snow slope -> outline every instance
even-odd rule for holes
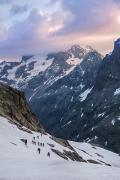
[[[51,147],[47,144],[52,144],[56,150],[62,151],[65,150],[73,151],[65,147],[64,147],[51,139],[49,135],[42,135],[38,133],[32,132],[33,134],[28,133],[18,129],[15,125],[10,123],[7,119],[0,117],[0,180],[28,180],[26,179],[33,180],[57,180],[73,180],[118,180],[120,176],[120,157],[116,154],[98,147],[93,146],[89,144],[83,143],[69,142],[83,159],[87,160],[90,159],[99,161],[103,161],[107,163],[111,164],[111,166],[107,166],[103,163],[99,164],[95,164],[83,162],[78,162],[70,160],[65,160],[60,157],[52,152]],[[36,143],[37,142],[45,143],[45,147],[41,147],[41,152],[39,155],[37,151],[38,146],[32,144],[33,136],[36,137]],[[20,139],[27,139],[28,141],[27,147]],[[51,155],[50,158],[46,155],[49,151]],[[39,136],[39,139],[37,139],[37,136]]]
[[[49,59],[47,62],[46,57],[38,56],[34,56],[32,57],[27,61],[24,62],[24,61],[19,64],[13,68],[9,70],[8,69],[8,74],[7,79],[11,80],[12,79],[16,80],[16,88],[18,84],[18,83],[27,82],[31,79],[36,76],[41,72],[43,72],[49,67],[50,67],[53,62],[53,59]],[[23,70],[29,74],[29,75],[25,77],[24,78],[22,73],[21,76],[18,78],[16,78],[16,71],[21,68],[25,66],[26,68]],[[34,63],[34,67],[31,71],[30,67],[30,64],[33,63]]]

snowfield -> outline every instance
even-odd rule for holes
[[[80,95],[80,99],[82,103],[87,97],[89,93],[90,95],[91,90],[92,92],[93,86],[92,88],[86,90]]]
[[[120,180],[120,156],[116,154],[98,147],[85,143],[68,142],[83,159],[87,161],[91,159],[98,162],[101,162],[101,164],[95,164],[87,162],[78,162],[70,160],[65,160],[50,150],[52,147],[50,145],[54,146],[54,149],[59,150],[61,153],[64,150],[69,151],[73,151],[66,147],[65,147],[52,140],[50,134],[42,135],[39,133],[32,132],[33,134],[28,133],[18,129],[14,124],[10,123],[6,118],[0,117],[0,180],[59,180]],[[37,151],[38,145],[33,145],[32,142],[34,136],[36,143],[41,142],[39,143],[44,143],[44,147],[40,147],[41,151],[40,155]],[[28,141],[27,146],[19,139],[27,139]],[[49,151],[50,153],[50,157],[46,156]],[[112,166],[108,166],[103,163],[110,164]],[[36,137],[39,136],[39,138]]]
[[[16,82],[15,87],[18,88],[18,84],[23,82],[27,82],[26,83],[31,79],[36,76],[41,72],[43,72],[49,67],[50,67],[53,62],[53,59],[49,59],[47,62],[46,58],[48,57],[40,56],[35,56],[31,58],[30,57],[29,61],[22,62],[18,65],[9,70],[8,71],[7,79],[12,80],[12,79],[16,80]],[[26,66],[25,70],[23,70],[29,73],[29,75],[25,77],[23,77],[23,72],[19,78],[16,78],[16,71],[21,68],[23,67]],[[34,68],[31,70],[29,70],[29,67],[31,63],[34,63]],[[3,79],[3,76],[2,77]]]

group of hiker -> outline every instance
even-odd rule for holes
[[[44,147],[42,148],[44,148],[45,144],[38,141],[39,137],[38,135],[37,137],[33,137],[32,144],[35,145],[41,146],[39,147],[38,148],[37,150],[38,152],[40,155],[41,150],[40,147]],[[25,140],[23,141],[27,147],[27,142],[28,144],[27,139],[23,139]],[[50,152],[49,153],[48,151],[47,156],[50,157]],[[41,136],[42,138],[42,134],[41,132]],[[37,138],[37,142],[36,140]]]

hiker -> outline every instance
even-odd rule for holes
[[[40,143],[41,148],[42,147],[42,143]]]
[[[36,145],[36,143],[33,139],[32,141],[32,144],[35,145]]]
[[[35,137],[32,138],[35,140]]]
[[[41,151],[39,147],[38,149],[38,153],[40,154],[40,150]]]
[[[39,139],[39,136],[37,136],[37,139]]]
[[[38,142],[38,146],[41,146],[41,144],[42,143]]]
[[[50,157],[50,152],[49,153],[48,151],[47,156]]]
[[[27,145],[27,139],[24,140],[26,147]]]
[[[42,136],[42,131],[41,133],[41,138]]]

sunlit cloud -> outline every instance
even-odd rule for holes
[[[0,56],[17,56],[25,54],[46,53],[52,51],[63,50],[74,44],[86,45],[90,45],[92,46],[103,54],[105,54],[111,51],[113,47],[113,41],[119,37],[120,21],[120,2],[117,0],[60,0],[45,0],[40,2],[36,0],[36,4],[27,0],[21,3],[15,0],[11,0],[11,3],[5,8],[5,4],[10,2],[7,0],[0,0],[0,3],[4,3],[4,8],[0,9],[1,18],[3,23],[0,29]],[[11,10],[15,16],[9,17]],[[44,3],[42,7],[40,3]]]

